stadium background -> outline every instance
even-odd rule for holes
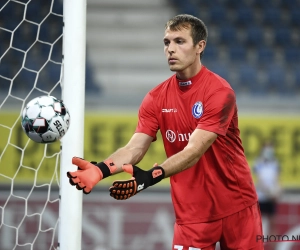
[[[208,43],[203,60],[205,65],[229,81],[236,92],[239,108],[241,131],[246,154],[250,165],[259,153],[261,142],[266,138],[272,138],[275,142],[276,153],[282,166],[281,182],[285,190],[281,200],[278,215],[278,234],[292,233],[300,237],[300,112],[300,0],[168,0],[100,0],[87,0],[87,50],[86,83],[85,157],[91,160],[100,160],[125,143],[135,129],[137,107],[147,91],[171,75],[163,54],[162,41],[165,22],[176,13],[190,13],[198,16],[207,24],[209,33]],[[168,180],[129,201],[120,203],[111,200],[106,191],[114,177],[110,177],[98,185],[97,190],[88,196],[84,196],[83,229],[83,249],[94,250],[143,249],[170,249],[172,236],[173,212],[168,191]],[[60,79],[60,65],[50,61],[42,68],[50,53],[53,61],[60,62],[62,39],[56,40],[62,32],[62,18],[55,15],[48,15],[52,2],[55,13],[62,13],[62,2],[56,1],[21,0],[27,4],[26,18],[41,24],[39,39],[54,44],[53,49],[43,43],[36,42],[24,58],[24,54],[12,47],[26,50],[35,42],[38,30],[36,26],[24,21],[16,30],[12,39],[10,32],[0,29],[0,76],[0,103],[4,103],[0,113],[0,123],[9,126],[13,125],[19,114],[18,103],[12,98],[5,99],[8,95],[10,84],[4,77],[11,78],[17,75],[10,90],[12,95],[24,98],[33,87],[35,74],[22,68],[25,61],[25,66],[40,72],[36,86],[57,96],[61,95],[59,88],[52,90],[53,86]],[[11,0],[2,10],[5,2],[0,2],[0,27],[13,31],[21,22],[25,6]],[[0,173],[13,178],[21,157],[20,151],[12,147],[3,154],[0,164]],[[24,165],[37,166],[43,154],[44,146],[30,143],[25,152]],[[0,140],[0,153],[9,140],[22,147],[26,142],[26,137],[19,127],[11,136],[0,126],[1,142]],[[152,166],[154,160],[159,162],[165,158],[159,138],[140,165],[145,168]],[[27,185],[32,185],[35,173],[27,169],[21,169],[15,179],[15,185],[25,189]],[[37,173],[37,184],[47,181],[54,160],[50,158],[45,160]],[[0,241],[4,250],[9,249],[13,237],[1,228],[0,233]],[[18,233],[24,238],[31,238],[36,230],[34,222],[30,222]],[[43,189],[34,199],[33,207],[41,206],[44,194]],[[46,216],[49,221],[57,214],[58,207],[55,203]],[[300,243],[288,244],[276,247],[280,249],[299,249]],[[52,144],[47,149],[47,154],[51,155],[54,151],[59,149],[59,144]],[[6,178],[0,178],[3,189],[10,190],[10,185]],[[6,196],[4,190],[0,195],[0,206],[4,203]],[[11,220],[15,219],[13,213],[5,213]],[[17,201],[12,207],[17,211],[19,206]],[[50,239],[45,235],[45,242]],[[123,175],[117,178],[127,178]]]

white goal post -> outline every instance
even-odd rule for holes
[[[66,172],[78,169],[71,162],[73,156],[83,157],[84,137],[86,46],[86,0],[51,0],[47,1],[35,0],[2,0],[0,4],[0,250],[20,249],[81,250],[82,246],[82,192],[70,185]],[[21,127],[21,116],[23,108],[31,99],[42,95],[51,95],[63,100],[70,113],[70,126],[68,131],[61,141],[48,144],[36,143],[28,138]]]
[[[59,249],[63,249],[81,250],[82,209],[82,192],[78,192],[78,190],[70,185],[65,172],[72,170],[73,171],[78,168],[70,163],[73,156],[83,157],[84,135],[84,120],[85,98],[85,75],[86,53],[86,0],[80,0],[76,1],[70,0],[64,0],[63,5],[63,18],[64,22],[63,41],[63,66],[62,89],[62,97],[69,109],[71,116],[71,124],[68,132],[62,140],[61,174],[60,177],[60,202],[59,219],[60,223],[59,230]]]

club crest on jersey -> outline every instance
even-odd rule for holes
[[[200,102],[197,102],[193,105],[192,110],[192,115],[197,119],[198,119],[202,116],[203,112],[203,106],[202,102],[198,101]]]

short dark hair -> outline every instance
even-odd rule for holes
[[[181,30],[179,29],[184,28],[186,29],[191,28],[191,36],[193,40],[193,44],[195,45],[202,40],[203,40],[207,41],[208,35],[208,31],[206,26],[202,20],[194,16],[187,14],[179,14],[181,15],[177,15],[169,20],[165,25],[165,29],[169,28],[171,30]],[[201,58],[203,53],[204,52],[201,52],[200,57]]]

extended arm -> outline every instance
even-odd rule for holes
[[[142,133],[135,133],[127,144],[127,145],[119,149],[102,162],[90,162],[83,159],[77,157],[73,157],[72,162],[73,164],[78,166],[78,170],[73,172],[68,172],[67,175],[69,178],[70,184],[76,186],[77,190],[82,190],[86,194],[90,193],[93,187],[101,180],[109,176],[123,171],[122,166],[125,163],[133,164],[137,164],[144,156],[154,138]]]

